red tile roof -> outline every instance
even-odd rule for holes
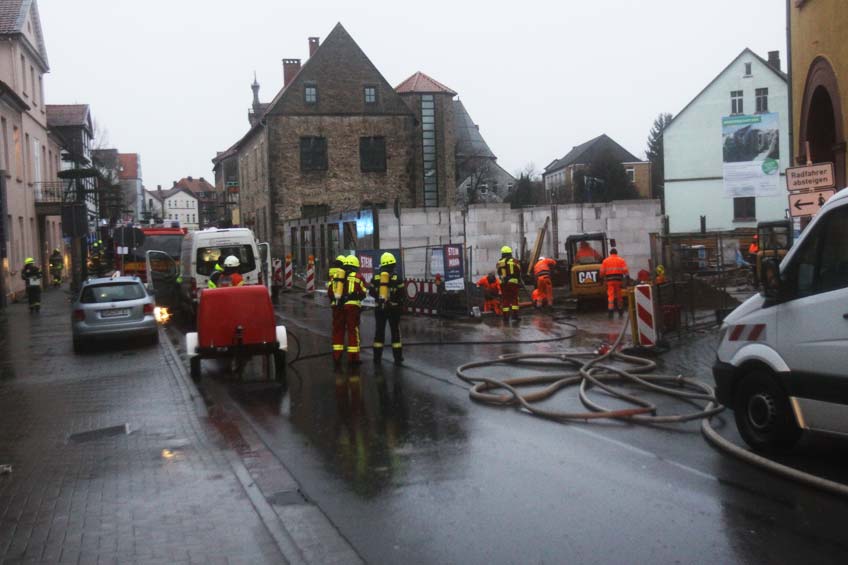
[[[419,71],[408,78],[395,88],[395,91],[401,94],[406,93],[440,93],[449,94],[454,97],[457,93],[448,87],[425,74]]]
[[[119,153],[118,156],[120,166],[119,171],[119,179],[123,180],[134,179],[140,179],[138,163],[138,154],[131,154]]]

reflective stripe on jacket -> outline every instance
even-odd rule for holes
[[[537,262],[534,267],[534,274],[537,278],[544,277],[551,277],[551,271],[556,265],[556,261],[550,258],[546,258]]]
[[[517,261],[513,257],[499,259],[497,263],[497,272],[501,279],[502,283],[513,282],[517,284],[519,280],[520,267]]]
[[[605,278],[605,280],[610,281],[623,280],[624,276],[629,274],[628,268],[625,260],[617,255],[611,255],[602,262],[600,272],[601,276]]]
[[[366,294],[366,287],[364,281],[358,273],[348,273],[346,280],[347,280],[345,292],[346,299],[342,302],[347,305],[361,306],[361,300],[365,298]]]

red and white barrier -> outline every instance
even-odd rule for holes
[[[306,291],[311,293],[315,291],[315,270],[314,257],[310,255],[308,259],[306,273]]]
[[[275,258],[272,262],[272,281],[274,285],[278,286],[282,285],[283,279],[282,262],[280,258]]]
[[[647,347],[652,347],[656,345],[657,339],[657,331],[656,320],[653,297],[653,287],[650,285],[637,285],[634,290],[636,317],[636,324],[638,336],[638,344]]]
[[[293,267],[291,258],[291,254],[287,254],[285,258],[284,275],[284,288],[289,289],[293,288]]]
[[[434,315],[438,315],[439,311],[440,296],[438,291],[440,287],[436,282],[407,279],[405,282],[405,287],[407,298],[405,305],[405,312],[413,314]]]

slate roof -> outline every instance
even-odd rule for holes
[[[588,164],[606,152],[610,152],[615,160],[623,163],[628,162],[642,162],[643,160],[638,158],[624,148],[605,134],[601,135],[588,141],[574,147],[563,157],[554,161],[545,168],[545,173],[548,173],[559,170],[573,164]]]
[[[91,126],[89,118],[89,106],[86,104],[62,105],[50,105],[46,105],[47,121],[49,128],[60,127],[85,127],[90,130]]]
[[[496,157],[487,144],[480,133],[478,126],[474,123],[463,104],[460,100],[453,100],[453,104],[455,121],[456,155],[462,158],[471,158],[478,157],[495,159]]]
[[[124,180],[136,179],[140,178],[138,168],[138,154],[132,154],[120,153],[118,157],[120,165],[119,179]]]
[[[213,192],[216,188],[203,178],[185,177],[176,182],[172,190],[176,188],[182,188],[188,191],[199,198],[198,193],[206,193]]]
[[[455,97],[457,93],[448,87],[423,73],[418,71],[401,83],[394,90],[400,94],[409,93],[437,93],[448,94]]]
[[[0,0],[0,36],[4,35],[21,34],[24,32],[24,26],[27,16],[31,11],[33,15],[33,33],[36,39],[36,45],[33,46],[42,59],[45,66],[48,66],[47,54],[37,4],[35,0]]]

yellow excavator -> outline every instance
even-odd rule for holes
[[[604,281],[600,274],[601,264],[608,254],[608,244],[615,246],[614,240],[608,240],[604,232],[595,232],[568,236],[565,244],[567,256],[570,286],[570,298],[579,300],[592,299],[604,299],[607,295]]]

